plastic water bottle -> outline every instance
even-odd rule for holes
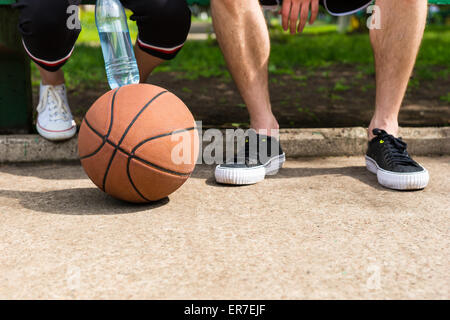
[[[119,0],[97,0],[96,7],[96,23],[100,38],[108,81],[111,89],[130,84],[136,84],[140,82],[139,73],[129,32],[125,11]]]

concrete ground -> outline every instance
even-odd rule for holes
[[[228,187],[216,185],[212,177],[213,167],[198,166],[194,175],[182,188],[167,199],[152,205],[130,205],[115,200],[96,189],[77,164],[5,165],[0,167],[0,298],[81,298],[220,299],[303,299],[315,298],[450,299],[449,287],[450,156],[418,159],[430,170],[431,180],[426,190],[415,192],[397,192],[378,187],[375,176],[365,170],[362,157],[308,159],[289,161],[279,175],[257,185],[245,187]]]

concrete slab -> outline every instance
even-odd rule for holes
[[[449,299],[450,156],[430,158],[416,158],[430,170],[431,182],[425,190],[416,192],[397,192],[384,189],[377,184],[375,176],[366,171],[362,157],[306,159],[288,162],[280,174],[257,185],[242,187],[226,187],[215,184],[212,178],[213,167],[198,166],[194,175],[182,188],[167,199],[152,205],[131,205],[117,201],[102,193],[87,178],[79,165],[0,165],[0,298],[55,299],[126,299],[135,298],[170,299],[303,299],[316,298]]]
[[[287,156],[291,158],[302,157],[335,156],[347,156],[362,155],[366,152],[367,142],[366,128],[358,127],[350,128],[328,128],[306,129],[280,129],[280,134],[283,148]],[[0,163],[78,160],[77,139],[57,143],[48,141],[37,135],[0,135]],[[434,128],[400,128],[400,134],[409,145],[408,150],[411,155],[450,155],[450,127]]]

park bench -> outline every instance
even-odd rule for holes
[[[30,66],[30,61],[23,48],[20,35],[17,27],[19,11],[10,7],[17,0],[0,0],[0,133],[30,133],[32,126],[32,96]],[[203,6],[207,6],[210,0],[187,0],[191,4],[197,4]],[[450,4],[450,0],[429,0],[429,3],[440,4]],[[83,0],[82,4],[94,4],[96,0]]]

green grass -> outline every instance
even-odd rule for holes
[[[271,32],[272,44],[272,49],[269,67],[269,72],[273,74],[290,74],[295,78],[295,70],[302,67],[308,67],[312,69],[339,63],[355,64],[362,73],[373,74],[373,57],[368,34],[360,34],[344,35],[336,33],[336,25],[319,25],[306,28],[303,35],[292,36],[276,29]],[[100,82],[106,83],[106,78],[101,50],[98,44],[99,40],[92,12],[82,12],[82,23],[83,29],[75,50],[73,56],[64,68],[69,88],[74,87],[90,87],[95,86]],[[227,71],[223,57],[216,41],[211,39],[204,41],[188,41],[175,60],[164,63],[154,72],[176,72],[177,76],[188,79],[196,79],[200,77],[223,77],[227,82],[230,77]],[[429,26],[425,32],[424,39],[417,63],[418,76],[424,79],[432,77],[448,77],[450,66],[450,28],[443,26]],[[135,39],[137,32],[135,24],[131,21],[130,26],[131,37]],[[441,70],[438,75],[429,71],[428,66],[440,66]],[[37,84],[39,80],[37,69],[33,65],[33,83]],[[337,91],[346,89],[338,86]]]
[[[98,33],[96,28],[94,12],[88,11],[80,11],[80,16],[82,23],[82,31],[80,35],[78,43],[85,43],[94,42],[99,43],[99,38]],[[136,24],[134,21],[128,20],[130,22],[128,23],[131,37],[134,39],[136,38],[138,32]],[[127,17],[130,17],[132,13],[128,10],[126,10]]]
[[[445,95],[440,97],[440,100],[445,102],[450,103],[450,92]]]
[[[343,80],[340,80],[335,83],[335,85],[334,90],[337,91],[346,91],[350,89],[350,86],[346,85]]]

